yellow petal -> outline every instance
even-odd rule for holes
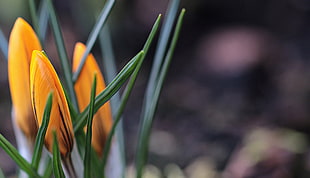
[[[105,89],[105,84],[104,79],[100,70],[93,55],[91,53],[87,58],[80,75],[74,86],[79,104],[79,108],[82,112],[90,102],[90,97],[91,89],[94,73],[97,73],[97,81],[96,96]],[[108,135],[111,129],[112,125],[112,115],[109,101],[102,106],[94,116],[93,120],[92,131],[92,144],[94,148],[98,155],[101,155]],[[75,47],[73,58],[73,71],[75,72],[80,64],[82,56],[86,48],[82,43],[77,43]]]
[[[30,69],[30,87],[32,103],[33,109],[37,120],[39,125],[41,126],[44,110],[49,92],[53,92],[52,107],[51,109],[50,120],[45,139],[45,144],[48,150],[52,151],[53,136],[52,131],[55,129],[59,143],[60,152],[63,157],[66,157],[73,147],[74,136],[73,131],[73,127],[71,122],[71,118],[66,98],[65,97],[63,89],[58,77],[52,65],[46,56],[41,52],[37,50],[33,51]]]
[[[34,140],[37,132],[37,125],[35,121],[31,104],[29,85],[29,71],[31,56],[33,50],[42,50],[40,43],[35,33],[31,27],[26,21],[21,18],[18,18],[15,23],[10,35],[8,57],[8,74],[11,94],[13,106],[13,112],[14,120],[19,127],[22,131],[29,139]]]

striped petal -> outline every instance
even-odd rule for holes
[[[46,56],[41,52],[36,50],[33,51],[30,69],[30,87],[32,103],[33,109],[37,120],[39,125],[41,125],[45,106],[46,101],[49,93],[53,91],[53,99],[51,112],[50,117],[50,122],[46,134],[45,140],[45,144],[48,150],[52,152],[53,135],[52,132],[55,129],[59,143],[59,147],[62,157],[65,157],[72,151],[74,139],[73,128],[70,115],[68,106],[62,86],[56,73],[52,65]]]
[[[91,53],[87,58],[80,75],[74,86],[79,104],[79,108],[82,112],[90,102],[90,97],[91,89],[93,78],[95,73],[97,73],[97,81],[96,96],[105,89],[105,84],[104,79],[96,61],[93,55]],[[100,108],[94,116],[93,120],[92,131],[92,145],[98,155],[102,156],[102,151],[104,147],[107,137],[111,129],[112,125],[112,115],[109,101]],[[86,48],[82,43],[77,43],[75,47],[73,58],[73,72],[76,71],[81,61],[82,56]]]
[[[15,23],[10,35],[8,57],[8,73],[10,89],[12,99],[13,109],[12,113],[14,121],[21,130],[26,137],[32,141],[34,141],[38,128],[36,122],[34,118],[33,111],[31,106],[31,102],[29,84],[29,71],[31,56],[33,50],[42,50],[40,43],[35,33],[31,27],[26,21],[21,18],[18,18]]]

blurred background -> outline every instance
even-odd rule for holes
[[[309,145],[310,123],[310,86],[309,82],[310,72],[310,0],[183,0],[180,5],[187,10],[179,40],[169,72],[162,93],[151,136],[148,172],[149,176],[166,177],[214,178],[218,177],[231,178],[285,178],[310,176],[310,149]],[[110,27],[118,70],[141,49],[156,18],[159,13],[165,13],[169,0],[128,0],[126,1],[117,1],[108,21]],[[68,53],[72,57],[73,48],[76,41],[86,42],[96,17],[103,6],[103,2],[98,0],[64,0],[54,2],[61,25]],[[128,165],[132,165],[134,160],[142,101],[152,62],[155,46],[154,44],[141,72],[124,115],[124,124]],[[1,118],[0,133],[15,144],[10,117],[11,104],[7,76],[7,61],[0,53],[0,112]],[[17,0],[0,0],[0,26],[8,40],[15,18],[21,16],[31,22],[27,1]],[[61,76],[60,67],[53,37],[49,29],[45,46],[46,50]],[[0,148],[0,166],[8,177],[15,174],[15,164]],[[101,58],[99,45],[97,43],[92,51],[99,62]]]

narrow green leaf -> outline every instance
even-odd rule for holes
[[[118,108],[117,115],[114,117],[118,118],[121,117],[122,114],[127,103],[129,97],[134,85],[139,72],[145,57],[153,40],[156,33],[158,29],[160,23],[161,17],[161,15],[159,15],[155,22],[147,40],[143,48],[143,52],[144,50],[145,52],[134,71],[132,75],[124,92],[119,109]]]
[[[153,98],[156,102],[152,102],[153,105],[155,105],[159,102],[157,102],[160,93],[169,68],[173,55],[179,36],[183,21],[183,20],[186,10],[183,8],[178,18],[174,33],[167,53],[165,57],[164,63],[159,76],[158,79],[157,86],[156,84],[155,92]],[[151,115],[154,115],[155,111],[151,112]],[[154,117],[149,117],[152,118]],[[153,106],[152,108],[154,108]]]
[[[81,129],[76,132],[75,133],[75,138],[77,145],[78,151],[80,155],[81,159],[82,157],[83,159],[85,152],[86,136],[84,131],[85,130]]]
[[[92,148],[91,144],[92,136],[92,124],[94,112],[94,105],[96,90],[96,86],[97,80],[96,75],[95,73],[92,86],[91,93],[89,109],[88,114],[87,124],[86,141],[85,151],[84,162],[84,177],[91,177],[91,167],[92,169],[91,160],[91,154]]]
[[[139,136],[139,141],[137,153],[137,178],[141,178],[143,173],[144,166],[146,163],[148,155],[147,151],[148,151],[149,138],[150,136],[152,124],[155,113],[159,98],[161,90],[163,86],[163,83],[167,73],[172,57],[176,44],[180,31],[182,25],[183,19],[185,13],[185,9],[182,9],[178,19],[171,43],[165,58],[164,63],[161,69],[157,75],[158,75],[158,81],[155,86],[154,93],[147,108],[145,108],[146,110],[144,113],[143,118],[142,125]]]
[[[53,131],[53,170],[55,178],[65,178],[65,177],[61,164],[61,160],[59,148],[58,143],[57,136],[55,131]]]
[[[35,1],[33,0],[28,0],[29,8],[32,21],[32,24],[37,34],[39,34],[38,18],[37,16],[36,9]]]
[[[83,156],[84,158],[85,148],[85,134],[83,130],[79,130],[79,131],[75,133],[75,140],[77,144],[78,151],[82,158]],[[71,117],[72,124],[74,124],[76,121],[79,114],[77,112],[70,99],[69,97],[68,99],[68,95],[66,90],[64,90],[64,91],[67,101],[68,104]]]
[[[101,32],[99,37],[100,45],[103,56],[103,64],[105,80],[108,84],[109,83],[113,80],[117,73],[117,69],[116,67],[115,60],[111,35],[108,24],[106,24]],[[119,151],[121,159],[121,163],[122,177],[124,178],[126,165],[125,152],[125,145],[124,138],[123,123],[121,118],[120,117],[120,121],[116,129],[116,138],[118,142],[119,148],[118,152]],[[118,91],[110,100],[112,115],[115,116],[118,108],[120,104],[120,92]],[[113,117],[114,121],[117,120],[115,119],[117,118]]]
[[[147,112],[146,119],[147,117],[149,121],[146,127],[148,131],[148,135],[146,145],[148,145],[150,132],[152,123],[156,109],[160,94],[161,90],[162,90],[163,84],[167,74],[169,66],[170,65],[173,54],[177,41],[180,31],[182,25],[183,19],[185,13],[185,9],[182,9],[182,10],[178,19],[177,25],[174,33],[172,41],[167,54],[165,58],[164,63],[159,75],[157,84],[155,90],[154,94],[150,107],[149,111]]]
[[[67,101],[70,113],[72,122],[73,124],[76,120],[76,118],[78,114],[70,99],[68,95],[68,93],[65,89],[64,91]]]
[[[177,13],[180,0],[173,0],[172,2],[171,0],[168,9],[166,18],[164,19],[163,26],[160,33],[159,40],[155,54],[151,72],[146,91],[146,95],[144,101],[143,106],[147,108],[150,103],[150,101],[154,92],[155,87],[157,80],[158,74],[163,62],[164,56],[166,52],[169,39]]]
[[[80,153],[81,158],[84,157],[85,149],[85,134],[83,130],[79,130],[78,132],[75,132],[75,139],[78,150],[79,155]],[[68,97],[66,90],[65,89],[65,94],[68,104],[71,117],[72,124],[74,124],[76,122],[78,115],[78,114],[73,105],[72,104],[71,100]]]
[[[20,155],[15,147],[8,141],[4,138],[2,134],[0,134],[0,147],[2,147],[5,152],[14,160],[17,165],[29,175],[32,177],[40,177],[36,171],[32,168],[31,164],[30,164]]]
[[[120,88],[130,76],[133,72],[139,62],[144,54],[144,51],[140,51],[135,57],[131,59],[119,73],[111,83],[107,86],[105,90],[98,94],[95,100],[94,111],[94,113],[96,113],[100,107],[112,97]],[[88,105],[85,109],[79,116],[76,123],[74,125],[74,131],[75,133],[84,127],[86,123],[87,113],[89,107]]]
[[[0,49],[2,52],[5,59],[8,60],[8,42],[4,34],[3,33],[3,32],[0,27]]]
[[[90,34],[86,44],[86,49],[83,55],[80,63],[76,71],[73,76],[73,81],[75,82],[78,78],[84,64],[88,55],[90,52],[99,34],[109,15],[115,3],[115,0],[108,0],[105,5],[101,12],[97,21],[91,33]]]
[[[143,51],[145,51],[144,55],[141,58],[141,59],[137,65],[127,85],[122,98],[121,103],[117,111],[113,125],[110,133],[109,134],[108,139],[105,145],[104,151],[103,162],[103,167],[105,167],[105,166],[110,148],[113,135],[114,135],[115,129],[117,125],[121,118],[121,116],[127,103],[129,97],[135,83],[138,73],[139,72],[145,57],[157,31],[160,23],[161,15],[159,15],[155,22],[148,38],[144,46]]]
[[[159,15],[155,22],[147,40],[142,50],[146,52],[145,53],[142,57],[129,80],[128,85],[127,85],[122,98],[120,105],[114,118],[115,118],[112,128],[105,145],[104,151],[102,165],[103,170],[106,164],[111,145],[111,142],[117,126],[121,119],[121,116],[127,103],[129,97],[135,83],[138,73],[140,70],[143,62],[151,44],[158,29],[160,23],[161,17],[161,15]]]
[[[102,174],[103,170],[101,168],[100,160],[101,160],[99,156],[98,158],[98,155],[92,147],[91,155],[92,167],[92,177],[103,177]]]
[[[39,23],[38,21],[39,25],[38,24],[39,28],[39,32],[38,35],[40,35],[39,37],[41,40],[43,46],[46,38],[47,29],[49,18],[49,13],[48,8],[47,1],[42,1],[40,5],[39,14]]]
[[[59,25],[55,11],[52,3],[51,0],[47,0],[48,7],[50,18],[50,22],[55,39],[56,43],[56,45],[60,58],[60,60],[64,74],[66,83],[66,85],[68,88],[68,93],[73,104],[77,112],[79,109],[76,97],[75,91],[73,86],[71,64],[69,63],[69,59],[67,54],[63,39],[60,26]]]
[[[51,92],[48,96],[48,97],[44,111],[44,113],[41,127],[39,129],[36,137],[34,149],[32,160],[32,165],[35,170],[39,169],[38,168],[41,157],[43,146],[46,133],[50,118],[50,114],[52,106],[52,99],[53,95]]]
[[[115,120],[114,121],[113,126],[112,124],[112,128],[108,136],[108,140],[107,138],[104,148],[103,154],[103,158],[101,164],[101,170],[103,170],[103,176],[104,174],[105,168],[108,158],[108,157],[110,150],[112,142],[113,136],[116,130],[116,128],[121,119],[121,117],[120,117]]]
[[[159,13],[158,17],[157,17],[155,22],[149,35],[146,41],[146,42],[143,47],[143,51],[145,51],[145,55],[146,55],[149,49],[151,44],[152,44],[154,38],[157,32],[161,21],[162,15],[160,14]]]
[[[103,62],[104,76],[106,83],[110,83],[113,80],[117,73],[117,70],[115,62],[115,57],[112,42],[110,29],[109,31],[109,26],[107,23],[103,28],[99,35],[99,40],[102,53],[103,57]]]

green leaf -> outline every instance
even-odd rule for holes
[[[43,147],[46,133],[48,126],[50,118],[50,111],[51,113],[53,94],[51,93],[49,93],[48,97],[44,111],[43,117],[42,124],[38,131],[35,142],[34,150],[32,160],[32,165],[35,170],[39,169],[38,168],[41,157]]]
[[[171,33],[178,9],[179,4],[179,0],[174,0],[170,2],[167,13],[167,17],[164,19],[163,26],[161,30],[157,47],[155,54],[151,72],[146,91],[146,94],[143,105],[144,107],[148,108],[148,106],[151,102],[150,101],[154,92],[155,86],[158,78],[158,74],[162,65],[166,51],[167,51],[167,46],[170,38],[169,38]]]
[[[57,136],[55,131],[53,131],[53,170],[55,178],[65,178],[65,176],[61,165],[61,161],[60,152],[58,144]]]
[[[30,11],[31,18],[32,20],[32,24],[37,34],[39,34],[38,18],[37,16],[36,9],[35,1],[33,0],[28,0],[29,7]],[[39,35],[38,35],[39,37],[41,36]]]
[[[132,90],[136,80],[138,73],[139,72],[145,57],[153,40],[156,33],[158,29],[160,23],[161,17],[161,15],[159,15],[155,22],[147,40],[143,48],[143,51],[145,51],[144,56],[143,54],[142,58],[135,69],[132,75],[124,92],[121,102],[120,106],[118,109],[118,111],[115,117],[117,118],[121,117],[122,114],[126,105],[130,94]]]
[[[102,170],[101,166],[100,162],[101,164],[100,160],[101,160],[99,156],[98,158],[98,154],[94,151],[93,147],[91,153],[92,169],[92,177],[103,177],[102,174],[102,172],[105,170]]]
[[[86,136],[84,131],[85,130],[81,129],[76,132],[75,133],[75,138],[77,145],[78,151],[80,155],[81,159],[82,157],[83,159],[85,152]]]
[[[39,31],[38,35],[40,35],[39,37],[41,40],[43,46],[46,38],[47,29],[49,18],[49,13],[48,8],[47,1],[42,1],[41,5],[40,3],[39,16]]]
[[[97,78],[95,73],[94,78],[91,91],[90,102],[88,116],[87,123],[86,142],[85,152],[84,161],[84,177],[91,177],[91,166],[92,168],[91,161],[91,154],[92,148],[91,144],[92,136],[92,124],[94,112],[94,105],[96,90],[96,88]]]
[[[131,59],[119,73],[111,83],[107,86],[105,90],[98,94],[95,100],[94,109],[94,113],[96,113],[100,107],[112,97],[120,88],[130,76],[133,72],[144,54],[144,51],[140,51],[135,57]],[[80,130],[85,126],[86,122],[87,115],[89,107],[88,105],[85,109],[79,116],[76,123],[74,125],[74,131],[75,133]]]
[[[75,140],[77,144],[78,151],[82,158],[83,156],[84,158],[85,148],[85,134],[83,130],[79,130],[79,131],[75,133]],[[76,122],[78,115],[78,114],[70,99],[69,100],[67,92],[65,89],[64,91],[67,101],[71,117],[72,124],[74,124]]]
[[[61,29],[58,22],[54,8],[52,3],[51,0],[47,0],[48,7],[50,18],[50,22],[55,39],[56,43],[56,45],[60,58],[60,60],[64,74],[66,83],[66,85],[68,88],[70,98],[77,112],[79,109],[76,97],[75,91],[73,86],[71,65],[69,62],[69,60],[64,43],[61,31]]]
[[[155,22],[143,48],[143,51],[145,51],[145,53],[142,57],[134,71],[127,85],[122,98],[121,103],[117,111],[113,125],[111,130],[108,136],[108,138],[105,144],[103,155],[102,166],[101,166],[103,170],[107,162],[109,152],[111,147],[112,141],[113,136],[116,130],[116,128],[121,119],[121,116],[127,103],[130,94],[132,90],[136,80],[138,73],[140,70],[145,57],[154,38],[159,26],[161,18],[161,15],[159,15]]]
[[[73,76],[73,81],[75,82],[78,78],[84,64],[88,55],[90,52],[99,34],[109,15],[115,3],[115,0],[108,0],[105,5],[101,12],[99,17],[91,33],[90,34],[86,44],[86,49],[83,55],[80,63],[76,71]]]
[[[0,28],[0,50],[2,51],[3,55],[4,56],[7,61],[8,59],[8,42],[4,35],[2,30]]]
[[[143,118],[138,141],[139,141],[138,145],[137,154],[137,178],[141,178],[143,173],[144,166],[146,163],[148,155],[147,155],[149,139],[151,131],[152,124],[156,109],[163,83],[169,67],[172,57],[176,44],[182,24],[185,11],[183,8],[178,19],[174,34],[173,35],[171,43],[165,58],[164,63],[162,67],[157,75],[158,80],[154,86],[155,87],[154,92],[152,96],[152,98],[150,98],[149,105],[146,105],[145,109],[143,113]]]
[[[114,55],[112,42],[111,35],[108,24],[106,24],[100,33],[99,38],[100,45],[103,57],[102,56],[103,60],[104,78],[106,82],[106,83],[110,83],[113,80],[117,73],[117,70],[115,62],[115,57]]]
[[[108,137],[107,141],[106,141],[103,153],[102,167],[103,171],[106,165],[111,146],[113,136],[116,130],[116,128],[121,119],[121,116],[124,110],[128,100],[130,94],[135,83],[137,77],[140,70],[145,57],[154,38],[159,26],[161,18],[161,15],[159,15],[156,20],[150,33],[147,39],[143,48],[143,52],[144,50],[145,52],[130,78],[125,90],[119,107],[117,111],[113,125]]]
[[[68,95],[68,92],[65,90],[64,89],[65,96],[67,100],[68,105],[71,117],[72,122],[73,124],[76,120],[78,114],[70,99]]]
[[[38,174],[26,160],[20,155],[15,147],[8,141],[4,138],[2,134],[0,134],[0,145],[7,154],[14,160],[17,165],[29,175],[32,177],[41,177]]]
[[[111,35],[108,24],[106,24],[101,32],[99,37],[101,50],[103,55],[103,65],[104,77],[106,82],[109,83],[113,80],[117,73],[117,67],[116,69],[115,59],[114,55],[112,42]],[[125,155],[125,149],[123,125],[122,119],[120,117],[120,121],[116,129],[116,138],[118,142],[119,148],[118,150],[121,158],[121,165],[120,165],[122,172],[122,177],[124,177],[125,173],[126,164]],[[111,109],[112,111],[112,115],[115,116],[118,108],[120,104],[120,92],[118,91],[110,100]],[[114,121],[117,120],[115,119],[117,118],[113,117]]]

